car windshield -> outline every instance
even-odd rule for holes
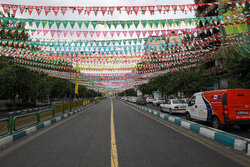
[[[173,104],[180,104],[183,103],[179,100],[172,100]]]
[[[179,100],[180,102],[185,104],[187,102],[184,100]]]

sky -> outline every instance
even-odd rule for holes
[[[165,14],[160,14],[157,10],[153,16],[148,10],[145,15],[139,14],[141,13],[139,10],[137,17],[135,14],[127,15],[126,11],[123,11],[120,13],[117,11],[114,12],[113,16],[105,14],[104,17],[99,10],[97,17],[95,16],[93,10],[88,17],[83,11],[80,16],[76,10],[73,14],[72,11],[67,11],[64,16],[59,11],[56,17],[53,12],[49,13],[48,16],[45,16],[44,11],[38,16],[35,10],[34,10],[31,16],[26,11],[22,16],[18,10],[16,17],[21,18],[43,19],[56,20],[118,20],[144,20],[165,19],[188,18],[194,18],[194,12],[187,12],[186,14],[181,11],[177,11],[175,15],[173,11]],[[129,0],[109,0],[105,1],[95,0],[37,0],[0,0],[0,3],[23,5],[46,6],[108,6],[140,6],[161,5],[165,5],[192,4],[194,0],[185,0],[185,4],[182,0]],[[92,30],[99,31],[123,31],[119,24],[116,30],[112,25],[111,29],[102,25],[97,25],[95,30],[91,24],[88,29],[82,27],[80,30],[77,25],[73,30],[76,31],[87,31],[85,30],[94,31]],[[123,35],[111,37],[108,33],[107,38],[102,35],[98,38],[94,35],[92,39],[88,34],[87,40],[114,40],[121,39],[130,38],[130,36],[124,37]],[[60,39],[69,40],[75,39],[77,38],[76,34],[72,37],[68,34],[66,38],[61,34]],[[49,33],[44,37],[43,33],[35,36],[39,38],[49,39],[52,37]],[[151,29],[149,30],[161,29],[159,28],[144,28],[139,24],[137,30],[144,30]],[[59,30],[64,30],[68,29],[72,30],[69,24],[66,29],[61,25]],[[125,30],[136,30],[134,26],[131,26],[130,29],[126,28]],[[51,29],[57,30],[56,25],[53,25]],[[41,24],[38,29],[43,29]],[[137,38],[136,34],[131,38]],[[54,35],[54,39],[56,39],[58,35]],[[48,25],[45,29],[49,30]],[[36,25],[32,27],[36,29]],[[182,25],[183,28],[187,26]],[[83,35],[80,36],[82,37],[84,41]],[[174,27],[170,28],[174,30]],[[176,26],[175,28],[180,29]],[[30,28],[29,26],[25,28]]]

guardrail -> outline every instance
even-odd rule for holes
[[[12,134],[14,132],[31,126],[36,125],[47,120],[52,119],[56,116],[61,115],[65,113],[68,113],[79,108],[80,107],[84,107],[89,104],[95,102],[95,103],[99,102],[102,98],[98,99],[94,99],[80,100],[68,102],[58,103],[54,103],[52,107],[52,109],[42,110],[44,111],[39,111],[27,114],[18,115],[13,117],[11,116],[8,118],[0,119],[0,136],[8,134]]]

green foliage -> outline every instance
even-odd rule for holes
[[[128,89],[121,93],[119,93],[119,96],[137,96],[136,90],[133,88],[129,89]]]

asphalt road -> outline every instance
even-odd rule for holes
[[[157,119],[146,114],[145,115],[131,108],[117,99],[113,99],[113,107],[111,105],[111,99],[108,98],[82,112],[49,127],[24,138],[8,146],[0,151],[0,167],[12,167],[16,166],[21,167],[77,167],[81,166],[88,167],[102,167],[111,166],[112,159],[111,154],[117,157],[117,163],[116,167],[184,167],[225,167],[237,167],[244,166],[240,159],[246,160],[246,156],[219,145],[210,141],[204,143],[202,139],[200,141],[198,136],[194,136],[188,132],[182,131],[175,127],[161,122]],[[111,115],[112,108],[114,113],[113,120]],[[112,129],[112,119],[114,124],[114,129]]]
[[[232,126],[234,127],[229,127],[221,129],[223,130],[230,133],[241,136],[247,138],[249,138],[250,140],[250,129],[247,131],[242,131],[239,126]],[[155,110],[160,111],[160,108],[156,106],[153,106],[152,104],[148,104],[145,106]],[[185,114],[175,113],[174,112],[174,116],[179,117],[183,119],[185,119]],[[210,125],[204,122],[198,121],[196,122],[203,124],[204,124],[208,126],[210,126]]]

